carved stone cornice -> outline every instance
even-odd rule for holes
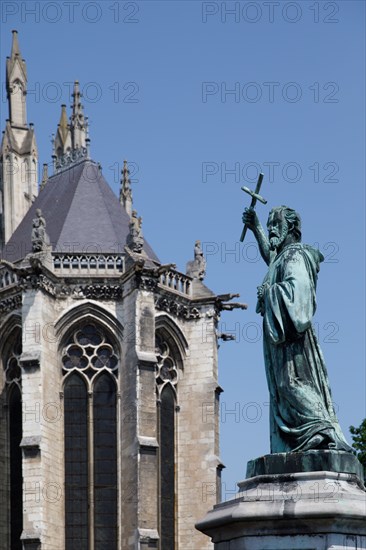
[[[136,271],[135,279],[136,281],[136,287],[141,290],[155,291],[158,285],[159,281],[156,271],[148,271],[142,270],[140,271]]]
[[[19,291],[36,290],[40,289],[55,298],[62,299],[70,297],[74,299],[116,300],[122,299],[123,290],[121,284],[116,284],[116,278],[112,281],[103,281],[103,283],[94,281],[78,283],[77,278],[72,281],[59,280],[50,274],[45,272],[41,273],[30,272],[19,277],[15,288]],[[0,313],[2,313],[21,306],[21,293],[0,300]]]
[[[36,254],[27,259],[29,263],[18,266],[5,262],[7,270],[16,274],[16,280],[9,278],[9,285],[0,289],[0,296],[4,293],[4,298],[0,302],[0,314],[21,307],[21,296],[20,291],[35,290],[40,289],[56,299],[87,299],[113,301],[122,300],[128,280],[132,282],[132,288],[155,293],[155,305],[157,310],[165,311],[176,317],[189,320],[204,317],[213,317],[217,320],[223,309],[245,308],[246,304],[229,304],[225,303],[238,295],[205,296],[196,298],[192,296],[189,290],[190,279],[183,275],[171,269],[171,265],[156,267],[146,267],[145,260],[135,264],[131,270],[124,273],[119,277],[99,278],[86,276],[64,277],[57,276],[42,263]]]
[[[104,283],[105,284],[97,284],[93,284],[81,285],[70,285],[70,296],[75,299],[85,298],[99,300],[118,300],[122,299],[122,295],[123,293],[121,285]]]
[[[22,297],[21,293],[20,293],[7,297],[2,300],[0,300],[0,315],[21,307],[22,305]]]
[[[176,296],[172,297],[166,295],[156,296],[155,305],[156,309],[159,310],[165,311],[179,318],[183,318],[188,320],[193,319],[199,319],[202,315],[200,311],[197,307],[189,305],[184,301]]]
[[[33,272],[25,276],[19,278],[18,288],[22,290],[36,290],[41,289],[45,291],[52,296],[56,296],[58,287],[57,283],[51,280],[51,278],[45,274],[41,273],[35,273]]]
[[[121,300],[123,293],[122,286],[113,282],[105,282],[102,284],[97,282],[93,282],[88,284],[73,284],[70,282],[67,283],[63,282],[55,285],[54,292],[54,296],[59,299],[64,299],[69,297],[76,299],[110,300]]]

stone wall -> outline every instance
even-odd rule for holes
[[[218,385],[216,336],[214,330],[214,318],[207,316],[204,311],[202,317],[182,323],[182,329],[190,345],[184,363],[184,371],[178,386],[179,412],[177,416],[178,450],[177,473],[178,517],[178,547],[187,550],[208,550],[214,548],[209,539],[194,529],[194,525],[216,502],[217,469],[220,463],[218,433],[218,411],[216,401],[216,389]]]
[[[21,355],[23,408],[23,490],[24,518],[23,543],[25,549],[63,550],[65,542],[63,374],[61,357],[64,338],[75,324],[83,319],[93,319],[111,333],[120,345],[118,408],[120,443],[118,450],[119,502],[119,533],[121,550],[150,549],[159,547],[159,454],[158,431],[159,400],[156,389],[156,368],[155,330],[163,330],[174,347],[179,367],[179,375],[177,387],[175,471],[176,475],[176,550],[208,550],[214,547],[207,537],[195,530],[194,524],[217,502],[217,471],[220,466],[217,394],[217,345],[215,331],[216,318],[212,300],[196,304],[195,315],[179,315],[180,309],[167,312],[156,306],[160,291],[158,287],[146,288],[132,276],[123,282],[123,300],[87,300],[74,295],[60,296],[42,288],[24,288],[21,313],[23,350]],[[4,491],[0,495],[0,550],[8,550],[7,544],[9,495]],[[8,475],[6,429],[3,420],[0,424],[0,481],[3,488]],[[0,414],[3,419],[6,412],[3,400],[4,375],[1,367],[0,378]],[[189,305],[186,297],[184,308]]]

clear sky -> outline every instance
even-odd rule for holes
[[[250,232],[240,245],[241,215],[250,198],[240,190],[241,184],[254,188],[259,168],[265,173],[262,191],[269,204],[257,206],[263,224],[271,207],[284,203],[302,213],[304,242],[318,246],[327,259],[321,266],[318,288],[318,310],[315,321],[327,366],[340,423],[349,439],[348,425],[359,425],[365,415],[365,5],[364,1],[312,2],[258,1],[254,2],[146,1],[101,1],[16,2],[4,0],[1,5],[1,78],[2,82],[1,125],[8,116],[5,89],[5,56],[10,54],[11,29],[18,29],[21,51],[28,68],[28,121],[35,124],[41,163],[51,161],[50,137],[58,124],[61,102],[70,105],[70,83],[77,78],[84,93],[85,112],[90,118],[92,157],[102,165],[106,179],[118,193],[118,169],[126,157],[134,168],[134,203],[143,220],[144,233],[162,262],[175,262],[181,271],[193,256],[194,240],[201,239],[207,258],[206,284],[217,293],[239,292],[249,310],[222,314],[221,330],[237,332],[237,342],[220,343],[220,383],[224,389],[221,413],[221,456],[225,464],[223,496],[230,497],[237,482],[245,477],[246,461],[269,452],[268,397],[262,354],[261,319],[255,312],[256,286],[260,284],[267,268],[260,259]]]

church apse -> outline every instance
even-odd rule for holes
[[[0,260],[0,325],[10,330],[12,317],[18,317],[22,335],[20,363],[23,409],[19,409],[19,394],[16,388],[11,402],[14,412],[14,488],[23,476],[23,490],[16,501],[9,491],[0,496],[0,534],[15,536],[13,544],[1,537],[0,550],[34,550],[212,550],[212,543],[193,527],[219,497],[219,472],[222,467],[219,448],[218,391],[218,338],[229,339],[217,331],[221,312],[246,305],[229,303],[237,294],[217,295],[204,284],[206,266],[199,240],[195,242],[194,258],[183,273],[172,263],[163,264],[144,235],[142,217],[134,208],[127,160],[122,163],[120,197],[116,195],[105,178],[100,163],[91,158],[88,122],[83,110],[81,88],[75,81],[70,117],[63,106],[52,150],[53,175],[45,169],[38,195],[33,180],[26,190],[34,202],[19,210],[19,226],[7,228]],[[7,475],[10,451],[3,422],[0,426],[0,481]],[[27,132],[27,173],[31,175],[36,152],[32,126]],[[3,160],[13,159],[11,128],[8,123],[3,143]],[[8,414],[4,391],[6,374],[3,368],[1,416]],[[13,185],[10,177],[3,171],[3,199]],[[14,64],[23,69],[17,55],[17,36],[13,37]],[[3,222],[10,225],[11,209],[3,209]],[[17,511],[22,506],[22,526]],[[10,383],[20,388],[14,377]]]

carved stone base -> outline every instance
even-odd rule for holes
[[[355,473],[344,473],[325,471],[300,472],[257,475],[239,483],[240,491],[235,498],[215,506],[196,527],[211,538],[215,545],[215,550],[366,550],[366,492],[363,484]],[[263,456],[257,463],[258,468],[264,467]],[[331,461],[335,458],[327,456]]]

